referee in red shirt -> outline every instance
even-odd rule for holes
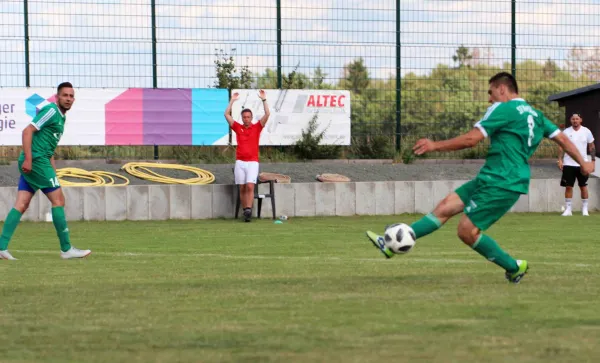
[[[234,93],[225,112],[225,117],[231,128],[235,132],[238,145],[236,151],[236,160],[234,172],[235,182],[240,187],[240,198],[243,209],[243,214],[246,222],[250,222],[252,213],[252,208],[254,197],[254,188],[257,181],[259,169],[259,141],[261,132],[268,120],[270,113],[266,98],[266,94],[264,90],[259,90],[259,96],[263,104],[265,113],[258,123],[252,123],[253,118],[253,114],[251,110],[247,108],[241,111],[242,120],[242,124],[238,123],[232,118],[231,113],[232,105],[239,97],[239,93]]]

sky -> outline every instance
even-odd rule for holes
[[[31,87],[52,87],[66,79],[80,87],[152,87],[152,32],[150,0],[28,0]],[[216,50],[221,49],[235,56],[236,64],[261,73],[268,67],[274,69],[277,65],[276,0],[156,0],[158,87],[202,88],[214,86]],[[283,72],[289,73],[297,65],[302,72],[311,74],[318,65],[326,72],[329,83],[335,83],[343,74],[344,65],[362,56],[372,79],[396,78],[396,0],[281,0]],[[453,65],[452,56],[459,45],[479,51],[480,62],[496,66],[511,60],[511,0],[455,1],[400,0],[401,73],[427,74],[439,64]],[[550,58],[563,65],[570,48],[574,46],[591,47],[600,45],[600,0],[517,0],[517,60],[532,59],[542,62]],[[0,0],[0,87],[25,87],[24,17],[22,0]]]

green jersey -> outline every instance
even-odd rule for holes
[[[49,158],[53,156],[59,141],[64,131],[64,126],[66,121],[66,117],[59,109],[56,104],[51,103],[40,110],[31,123],[38,131],[33,134],[32,145],[32,158],[34,159],[42,157]],[[24,160],[24,154],[22,151],[19,159]]]
[[[552,138],[559,134],[560,130],[539,111],[531,106],[523,99],[518,98],[502,103],[498,102],[489,107],[483,118],[475,125],[485,136],[490,138],[490,146],[486,161],[477,177],[484,184],[524,194],[528,194],[530,177],[530,167],[528,161],[537,148],[544,137]]]

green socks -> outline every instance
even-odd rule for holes
[[[60,243],[61,250],[64,252],[68,251],[71,247],[69,233],[64,211],[64,207],[52,207],[52,218]],[[20,212],[13,208],[9,213],[5,221],[0,239],[0,250],[7,250],[11,238],[19,223],[22,215]]]
[[[485,258],[501,267],[507,271],[511,273],[516,272],[519,268],[515,259],[513,258],[503,250],[500,247],[493,239],[488,236],[481,234],[477,241],[473,244],[472,248]]]
[[[2,233],[0,237],[0,250],[7,250],[10,240],[20,221],[22,214],[16,209],[12,208],[7,216],[3,226]]]
[[[505,252],[493,239],[486,235],[481,234],[477,241],[473,244],[472,248],[477,252],[488,260],[498,265],[507,271],[512,273],[518,270],[519,268],[515,259]],[[414,231],[417,238],[425,236],[437,230],[442,226],[441,222],[434,214],[430,213],[412,224],[411,227]]]
[[[52,217],[53,223],[57,233],[60,243],[60,247],[62,252],[68,251],[71,247],[69,233],[69,229],[68,229],[64,211],[64,207],[52,207]]]
[[[411,225],[411,227],[414,231],[417,239],[421,237],[425,236],[435,231],[440,228],[442,224],[439,220],[434,214],[430,213],[425,216]]]

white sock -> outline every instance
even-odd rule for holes
[[[588,208],[588,199],[582,199],[582,208],[585,210],[589,209]]]
[[[571,210],[572,206],[572,198],[565,198],[566,208],[567,210]]]

